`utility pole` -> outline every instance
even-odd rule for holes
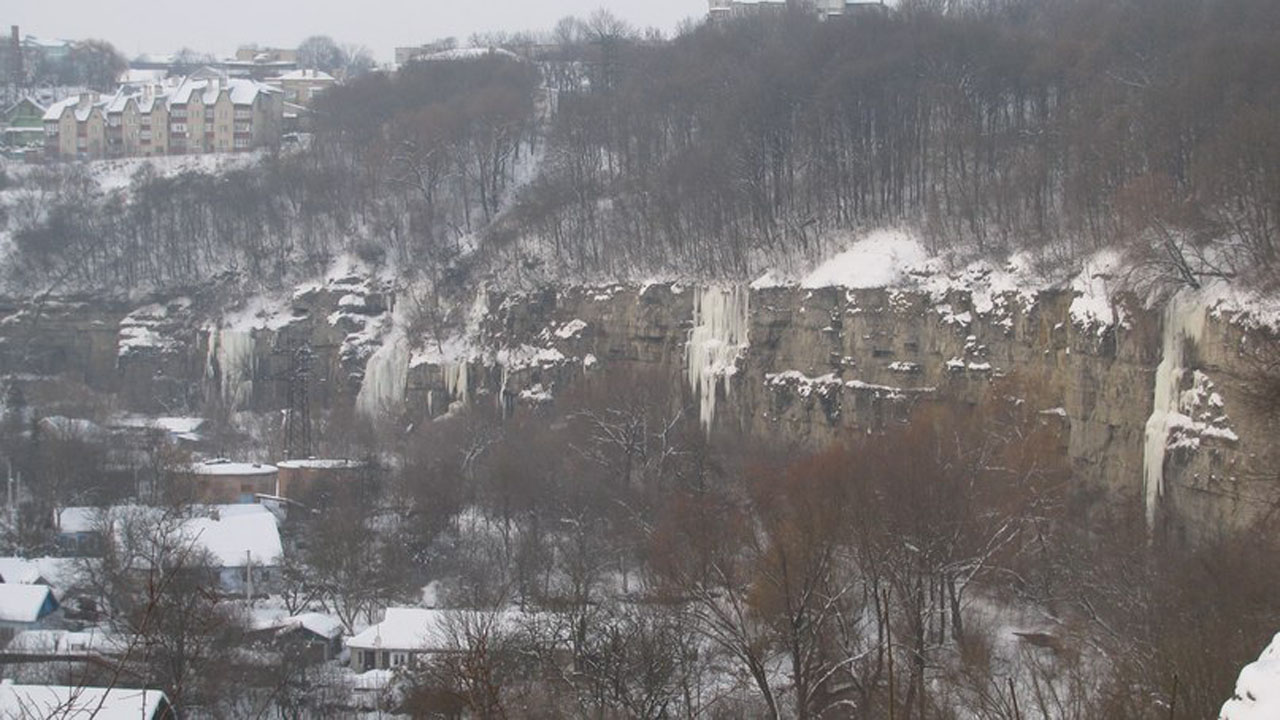
[[[284,425],[286,459],[304,459],[312,456],[314,451],[312,443],[309,390],[314,354],[308,341],[298,344],[290,340],[284,348],[277,349],[274,354],[288,356],[288,368],[275,379],[286,384],[286,406]]]

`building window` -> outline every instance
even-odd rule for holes
[[[171,110],[171,116],[174,118],[179,118],[184,119],[187,117],[187,113],[185,109],[181,108],[175,108]]]
[[[246,138],[241,138],[237,137],[234,141],[234,147],[238,149],[245,149],[250,147],[251,143],[250,139]]]

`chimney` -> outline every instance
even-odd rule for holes
[[[13,81],[17,84],[22,85],[25,78],[23,63],[23,55],[19,27],[18,25],[11,25],[11,35],[12,49],[14,57]]]

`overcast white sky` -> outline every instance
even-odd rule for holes
[[[19,24],[23,33],[49,38],[79,39],[93,37],[108,40],[130,58],[141,52],[169,53],[184,46],[223,55],[246,43],[291,47],[310,34],[328,34],[341,43],[367,44],[379,61],[391,61],[394,46],[416,44],[451,35],[464,40],[474,32],[488,30],[550,29],[559,18],[568,15],[586,16],[603,6],[640,28],[655,26],[669,32],[684,18],[705,15],[706,0],[397,0],[198,0],[194,3],[175,0],[5,0],[0,19],[5,37],[11,24]]]

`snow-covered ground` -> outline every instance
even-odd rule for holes
[[[1223,706],[1218,720],[1275,720],[1280,717],[1280,634],[1277,634],[1255,662],[1248,665],[1240,673],[1233,696]]]

